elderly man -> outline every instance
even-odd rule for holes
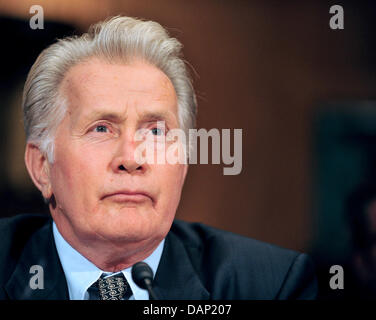
[[[132,266],[143,260],[154,270],[153,289],[158,299],[306,299],[315,298],[316,284],[312,265],[307,255],[280,248],[199,224],[191,224],[174,219],[187,171],[187,163],[159,163],[137,160],[136,149],[144,141],[154,142],[150,147],[157,154],[159,143],[173,143],[164,141],[168,131],[179,128],[186,132],[195,126],[196,100],[186,68],[181,56],[181,44],[167,33],[158,23],[125,17],[116,17],[91,27],[88,33],[81,36],[61,40],[43,51],[31,69],[24,88],[23,104],[25,128],[27,139],[25,161],[29,174],[49,206],[51,217],[39,215],[21,215],[0,221],[2,240],[0,255],[0,299],[149,299],[148,291],[138,287],[131,275]],[[141,131],[142,139],[135,139]]]

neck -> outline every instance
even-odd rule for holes
[[[133,266],[137,262],[144,260],[153,253],[163,239],[154,239],[134,242],[125,240],[117,241],[104,240],[96,236],[78,237],[69,226],[63,225],[61,221],[58,223],[55,222],[57,227],[61,235],[69,244],[72,247],[101,270],[108,272],[117,272]]]

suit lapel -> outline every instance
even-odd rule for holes
[[[14,271],[6,285],[5,289],[10,299],[25,300],[52,300],[69,299],[68,290],[63,270],[60,263],[54,241],[52,230],[52,221],[50,218],[47,223],[34,234],[32,236],[25,247],[22,253]],[[30,279],[37,273],[30,273],[30,268],[34,265],[43,267],[43,289],[32,289],[30,285]]]
[[[186,250],[186,249],[180,239],[170,231],[166,238],[165,245],[157,271],[154,279],[153,286],[155,292],[159,299],[164,300],[207,300],[211,297],[203,284],[194,268]]]

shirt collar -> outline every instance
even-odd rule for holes
[[[53,234],[57,250],[64,272],[67,282],[69,294],[71,300],[84,300],[88,299],[87,289],[99,278],[102,273],[107,273],[100,269],[82,255],[69,244],[61,235],[56,226],[55,222],[53,222]],[[130,299],[141,300],[148,300],[149,296],[147,290],[142,289],[135,284],[131,275],[131,267],[121,270],[132,289],[133,295]],[[153,253],[143,260],[145,262],[150,266],[153,271],[154,276],[155,275],[159,264],[162,253],[165,239],[163,239]]]

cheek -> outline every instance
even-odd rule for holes
[[[70,152],[56,154],[56,161],[53,167],[52,176],[52,187],[58,197],[68,205],[67,201],[71,201],[72,204],[76,203],[75,199],[85,202],[84,205],[88,205],[87,201],[95,194],[96,188],[100,187],[101,182],[103,177],[99,175],[104,172],[103,164],[100,157],[95,157],[87,150],[76,151],[71,149]]]
[[[176,209],[180,199],[181,191],[183,186],[184,180],[184,174],[185,170],[183,165],[164,165],[161,170],[156,169],[158,172],[157,181],[159,181],[159,190],[161,190],[161,200],[163,205],[166,206],[171,207],[171,209]]]

